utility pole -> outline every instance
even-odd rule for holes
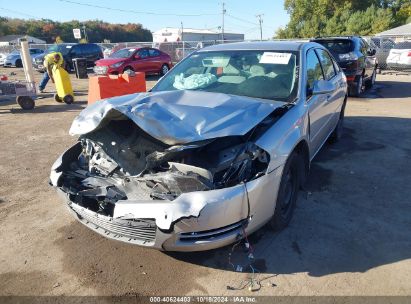
[[[86,30],[86,26],[83,24],[82,28],[84,32],[84,37],[87,43],[88,41],[89,43],[88,38]]]
[[[225,8],[225,4],[223,1],[222,6],[222,43],[224,43],[224,17],[226,12]]]
[[[262,35],[262,22],[263,24],[262,16],[265,14],[259,14],[255,16],[258,18],[260,30],[260,41],[262,41],[263,40]]]
[[[185,50],[184,35],[184,30],[183,23],[181,20],[181,39],[183,46],[183,59],[185,56]]]

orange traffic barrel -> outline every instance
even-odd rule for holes
[[[142,92],[146,92],[146,88],[145,73],[141,72],[136,72],[135,75],[124,74],[114,75],[93,76],[89,77],[89,85],[88,104],[91,104],[99,100],[111,97],[119,96],[136,93]]]

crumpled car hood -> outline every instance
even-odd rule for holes
[[[271,113],[275,109],[284,105],[284,102],[267,101],[246,97],[217,93],[184,90],[180,91],[172,91],[134,94],[111,98],[99,101],[89,106],[80,113],[73,122],[70,131],[70,135],[81,135],[86,134],[100,127],[104,122],[118,118],[123,114],[132,120],[142,129],[153,137],[169,145],[183,144],[198,141],[227,136],[237,136],[244,135]]]

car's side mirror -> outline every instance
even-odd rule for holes
[[[134,55],[134,59],[138,60],[138,59],[142,58],[138,55]]]
[[[315,80],[312,90],[312,95],[328,94],[333,92],[337,89],[336,85],[329,81],[323,80],[317,80],[316,82]]]

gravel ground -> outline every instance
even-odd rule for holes
[[[73,118],[86,106],[88,80],[73,80],[77,100],[71,105],[59,104],[53,101],[52,83],[47,86],[48,92],[40,96],[33,111],[27,112],[20,109],[13,101],[0,103],[0,245],[0,295],[333,295],[411,295],[411,186],[411,75],[379,75],[376,86],[361,98],[348,100],[345,135],[339,144],[325,146],[314,161],[307,192],[301,194],[293,220],[286,230],[276,234],[265,228],[251,236],[250,241],[255,250],[257,273],[254,278],[262,284],[260,290],[252,293],[247,288],[240,290],[228,290],[227,286],[239,287],[253,274],[234,272],[228,261],[229,247],[203,253],[181,254],[168,254],[105,239],[75,221],[48,183],[50,167],[60,153],[77,140],[67,134]],[[246,260],[244,250],[236,249],[231,258],[236,265]],[[0,68],[0,74],[15,72],[11,79],[22,79],[22,69]],[[155,83],[156,77],[150,77],[148,87]]]

